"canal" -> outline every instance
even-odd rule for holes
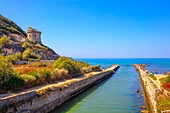
[[[83,61],[88,61],[89,63],[93,65],[97,64],[101,64],[101,67],[107,67],[112,64],[119,63],[120,67],[116,74],[115,74],[109,78],[98,84],[94,86],[77,96],[69,100],[63,104],[59,107],[58,107],[51,113],[140,113],[142,109],[139,107],[145,105],[144,100],[142,94],[140,94],[136,93],[136,90],[141,89],[139,78],[139,76],[134,67],[130,64],[133,64],[125,61],[124,62],[117,60],[110,59],[110,62],[108,59],[104,60],[95,60],[86,59]]]

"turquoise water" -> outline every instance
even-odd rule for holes
[[[100,64],[102,68],[103,67],[108,67],[113,64],[119,64],[120,68],[116,74],[104,81],[94,86],[77,96],[64,103],[64,104],[54,110],[53,113],[140,113],[141,109],[140,106],[145,105],[144,99],[141,95],[136,93],[137,88],[141,90],[141,88],[138,73],[136,72],[134,67],[130,66],[135,63],[139,64],[144,63],[149,64],[149,67],[146,67],[151,71],[156,71],[160,73],[163,73],[167,71],[170,71],[170,59],[75,59],[78,60],[82,60],[88,62],[92,65]]]

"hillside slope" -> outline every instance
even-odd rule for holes
[[[27,54],[28,59],[24,58],[20,59],[23,60],[27,60],[37,58],[40,60],[56,60],[59,56],[59,55],[55,53],[52,49],[46,46],[41,43],[36,43],[29,40],[28,40],[26,32],[19,26],[14,22],[7,18],[1,15],[0,16],[0,54],[5,55],[3,56],[13,55],[11,54],[21,53],[22,57],[24,53]],[[10,41],[5,41],[8,40]]]
[[[17,24],[5,17],[0,14],[0,35],[4,34],[8,36],[11,32],[12,33],[20,35],[24,37],[28,36],[27,35],[26,32],[21,29],[22,28],[17,25]]]

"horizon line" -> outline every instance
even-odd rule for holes
[[[163,58],[165,57],[161,58],[148,58],[150,57],[146,58],[120,58],[114,57],[116,58],[112,57],[105,57],[107,58],[103,57],[73,57],[71,58],[78,59],[170,59],[170,58]]]

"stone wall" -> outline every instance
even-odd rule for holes
[[[115,65],[111,67],[110,68],[92,75],[93,74],[89,74],[83,77],[73,79],[65,81],[66,82],[59,82],[61,83],[47,85],[37,89],[25,92],[21,92],[21,93],[8,96],[1,98],[0,99],[0,110],[1,112],[10,113],[8,112],[17,113],[23,113],[21,112],[28,113],[45,113],[49,112],[67,100],[74,96],[75,96],[92,85],[93,85],[99,81],[100,81],[107,77],[108,77],[115,73],[114,72],[118,70],[119,66],[117,65]]]
[[[143,84],[142,84],[145,91],[147,98],[148,96],[147,100],[148,98],[148,103],[149,103],[151,108],[151,112],[156,113],[157,113],[156,98],[158,95],[160,91],[156,85],[154,83],[152,79],[148,76],[147,75],[146,71],[142,68],[141,67],[136,65],[137,66],[135,66],[138,71],[140,75],[141,80]]]
[[[149,101],[151,108],[152,106],[152,111],[156,113],[157,113],[157,109],[156,105],[157,101],[156,103],[156,97],[157,95],[160,91],[159,90],[152,81],[151,78],[145,75],[141,75],[141,78],[144,84],[143,83],[144,86],[143,87],[145,88],[148,98],[150,102]]]

